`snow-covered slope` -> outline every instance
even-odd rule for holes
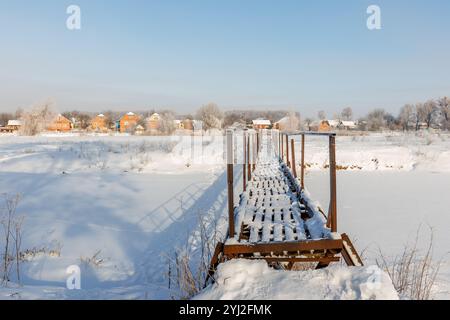
[[[356,267],[350,268],[338,266],[334,266],[321,270],[299,271],[289,271],[275,270],[268,267],[265,261],[252,261],[240,259],[235,259],[219,265],[216,275],[216,282],[194,298],[201,300],[266,300],[295,299],[310,300],[379,299],[383,300],[392,299],[398,299],[398,295],[388,275],[376,267]]]
[[[175,248],[183,246],[199,232],[199,216],[206,216],[222,228],[226,213],[226,176],[223,163],[223,139],[214,136],[174,138],[166,137],[94,136],[55,136],[24,137],[1,135],[0,140],[0,195],[4,193],[23,195],[17,212],[25,217],[22,249],[35,249],[22,265],[22,288],[0,289],[0,298],[98,298],[169,299],[174,293],[168,289],[167,272],[167,256],[173,255]],[[338,164],[365,164],[364,168],[338,172],[339,230],[350,234],[361,251],[370,245],[373,250],[367,251],[366,256],[372,264],[379,245],[390,254],[397,254],[422,222],[435,227],[435,250],[437,258],[443,258],[442,277],[450,279],[448,258],[442,255],[448,252],[448,235],[450,198],[443,192],[450,188],[448,176],[450,171],[450,139],[448,135],[408,135],[386,134],[361,137],[337,137]],[[313,198],[319,200],[326,207],[329,189],[322,186],[329,182],[322,164],[307,170],[307,186]],[[82,290],[76,292],[65,290],[66,268],[74,263],[82,266]],[[307,161],[321,163],[326,159],[327,149],[326,140],[318,139],[317,143],[313,140],[307,140]],[[448,281],[441,286],[441,297],[450,297]],[[236,171],[236,185],[240,187],[240,172]],[[376,168],[371,158],[379,160]],[[314,281],[326,278],[313,277]],[[95,259],[102,260],[95,266]],[[378,203],[381,196],[384,204]],[[309,157],[320,157],[313,161]]]
[[[336,140],[337,164],[339,170],[366,171],[419,171],[450,172],[450,134],[434,134],[423,132],[418,133],[395,133],[373,134],[366,136],[338,136]],[[323,137],[316,137],[306,136],[305,163],[308,171],[315,171],[327,169],[328,164],[328,140]],[[296,146],[297,159],[300,159],[301,148],[299,142]],[[300,137],[295,138],[300,142]]]

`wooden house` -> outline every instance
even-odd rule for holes
[[[129,112],[120,119],[119,129],[121,133],[129,132],[133,132],[138,123],[140,119],[138,115],[134,114],[133,112]]]
[[[11,133],[19,130],[22,124],[20,120],[9,120],[6,126],[4,127],[0,127],[0,132],[7,132]]]
[[[150,116],[150,117],[146,119],[146,122],[147,130],[152,131],[159,130],[161,126],[161,116],[157,113],[155,113]]]
[[[72,122],[68,119],[60,114],[47,126],[47,131],[62,132],[68,132],[72,130],[73,126]]]
[[[186,130],[190,130],[193,131],[194,129],[194,121],[190,119],[186,119],[182,121],[183,128]]]
[[[135,135],[143,135],[145,132],[145,128],[141,125],[137,125],[135,129]]]
[[[343,121],[345,120],[339,122],[338,128],[342,130],[353,130],[357,129],[357,123],[354,121]]]
[[[102,114],[100,114],[98,115],[92,119],[91,124],[90,126],[91,130],[99,132],[107,132],[108,130],[105,116]]]
[[[329,132],[338,128],[340,121],[336,120],[321,120],[318,126],[318,130],[316,131],[323,132]]]
[[[181,120],[173,120],[174,126],[177,129],[175,130],[180,130],[184,129],[184,122]]]
[[[257,119],[252,121],[253,127],[255,130],[262,129],[269,129],[271,126],[271,122],[270,120],[262,119]]]

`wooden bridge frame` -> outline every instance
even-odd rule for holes
[[[339,262],[341,254],[347,266],[363,266],[362,261],[355,248],[347,235],[337,233],[337,204],[336,167],[336,133],[300,132],[281,132],[277,130],[267,130],[271,132],[277,143],[275,151],[281,163],[287,165],[293,177],[297,180],[297,163],[295,157],[295,141],[292,137],[301,136],[300,180],[298,193],[305,188],[305,141],[307,136],[319,136],[328,137],[329,145],[330,200],[328,214],[319,209],[326,220],[326,226],[337,236],[332,239],[312,240],[302,240],[285,242],[236,244],[218,243],[210,267],[210,275],[212,275],[218,264],[229,259],[237,258],[256,259],[263,259],[270,263],[286,263],[285,268],[290,270],[296,262],[317,262],[317,269],[326,267],[332,262]],[[254,171],[262,139],[262,131],[245,130],[243,137],[243,162],[242,166],[243,184],[243,190],[245,191]],[[233,184],[235,158],[233,153],[234,149],[234,133],[231,129],[226,131],[227,156],[228,207],[229,228],[228,238],[236,237],[235,220],[234,189]]]

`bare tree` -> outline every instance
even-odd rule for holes
[[[427,128],[430,128],[434,123],[437,112],[438,111],[436,102],[433,100],[429,100],[423,104],[422,103],[422,107],[419,112],[421,113],[421,117],[427,125]]]
[[[77,129],[81,129],[83,130],[87,129],[90,125],[91,121],[93,117],[93,114],[77,111],[75,110],[70,112],[66,112],[62,114],[63,116],[70,120],[75,119],[75,123],[77,124]]]
[[[409,124],[414,118],[414,106],[410,104],[405,104],[400,111],[399,118],[400,125],[402,126],[403,130],[409,130]]]
[[[13,114],[9,113],[0,113],[0,126],[6,126],[8,123],[8,121],[13,119]]]
[[[386,112],[382,109],[376,109],[374,110],[368,114],[367,119],[368,129],[372,131],[377,131],[385,127],[386,127],[386,122],[385,118]]]
[[[319,120],[324,120],[326,119],[326,115],[325,111],[322,110],[318,112],[318,116]]]
[[[48,125],[52,120],[54,118],[55,114],[52,107],[52,103],[48,101],[46,103],[36,106],[29,111],[22,113],[21,120],[22,124],[20,128],[20,134],[32,136],[37,134],[45,130]]]
[[[314,120],[310,118],[306,118],[304,122],[304,126],[309,130],[307,131],[311,131],[311,125],[314,121]]]
[[[300,125],[300,118],[298,114],[294,111],[290,111],[286,118],[286,123],[284,123],[284,126],[283,130],[291,131],[295,131],[299,129]]]
[[[353,116],[353,111],[351,107],[346,107],[346,109],[345,107],[341,113],[341,118],[344,120],[352,120]]]
[[[171,112],[165,112],[161,114],[161,118],[160,122],[159,131],[163,134],[169,135],[173,133],[176,129],[175,122],[175,115]]]
[[[423,103],[416,103],[414,106],[413,118],[415,125],[415,129],[417,132],[420,128],[420,123],[424,121]]]
[[[445,129],[449,130],[450,128],[450,100],[448,97],[445,97],[438,99],[437,104],[439,108],[440,113],[442,116],[442,127]]]
[[[215,103],[210,103],[200,108],[197,112],[197,119],[202,121],[203,123],[203,127],[205,130],[214,129],[220,129],[222,125],[223,115],[222,111],[219,108]]]

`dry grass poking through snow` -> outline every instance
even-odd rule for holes
[[[215,248],[218,242],[219,234],[216,222],[204,217],[199,217],[199,228],[192,238],[188,240],[186,246],[175,250],[173,257],[167,255],[168,267],[168,271],[166,275],[168,282],[168,288],[173,294],[171,298],[185,300],[190,299],[199,293],[204,289],[210,269],[210,263],[214,253]]]
[[[395,288],[401,296],[415,300],[429,300],[433,298],[432,295],[434,285],[439,272],[441,261],[435,261],[433,258],[433,231],[430,226],[430,238],[424,255],[418,248],[420,228],[418,230],[414,242],[404,246],[403,252],[399,255],[389,259],[380,251],[380,257],[377,261],[378,266],[387,272],[391,278]]]

